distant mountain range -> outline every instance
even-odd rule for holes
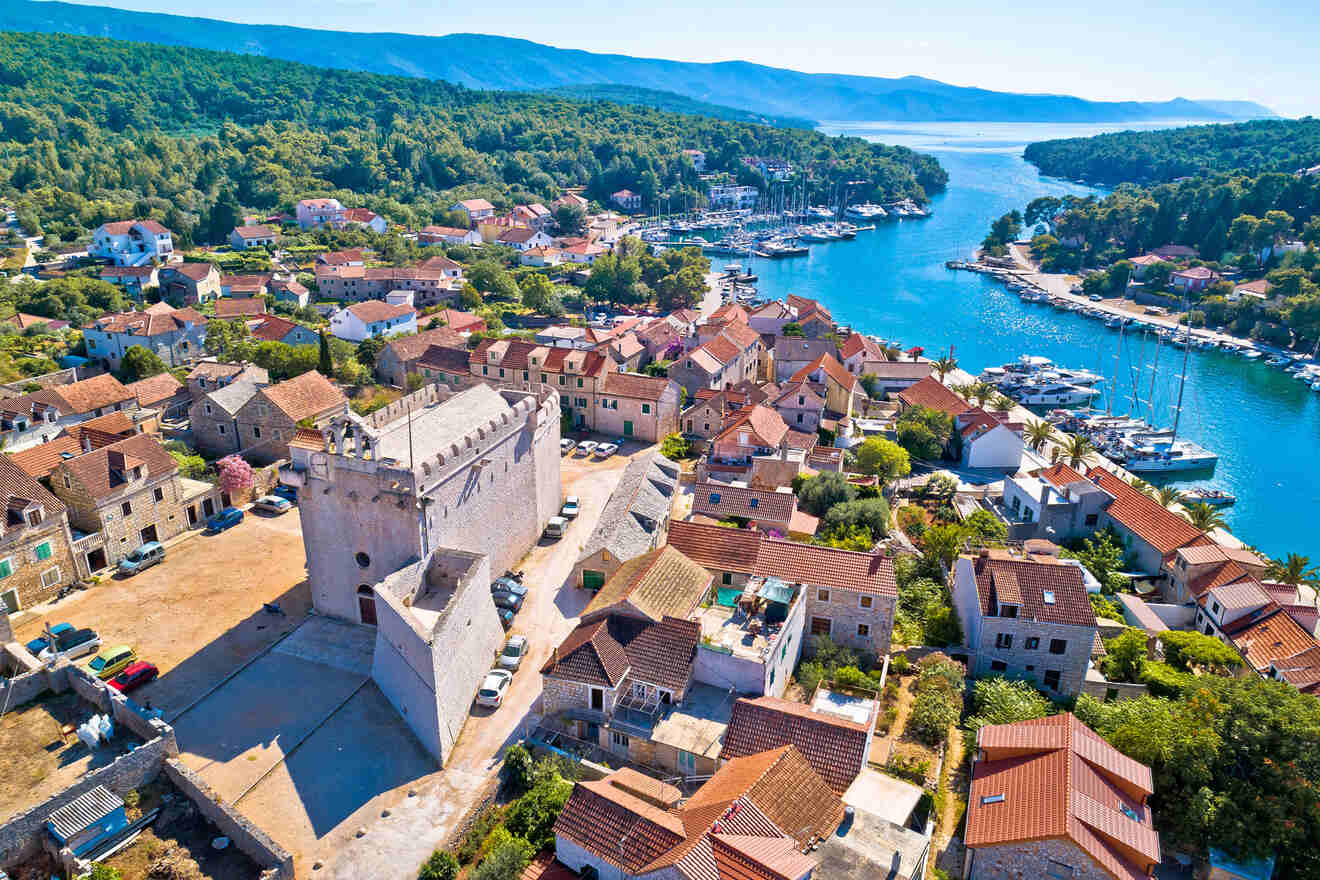
[[[478,34],[455,34],[437,37],[382,33],[356,33],[267,25],[248,25],[215,20],[34,0],[0,0],[0,29],[75,34],[246,53],[347,69],[445,80],[478,89],[521,90],[628,87],[610,99],[649,104],[666,92],[729,112],[741,111],[773,123],[811,120],[856,121],[1116,122],[1166,120],[1229,121],[1276,116],[1270,109],[1252,102],[1178,99],[1162,102],[1099,102],[1061,95],[1008,93],[958,86],[916,76],[893,78],[805,73],[739,61],[703,64],[561,49],[519,39]]]

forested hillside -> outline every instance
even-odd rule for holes
[[[1264,120],[1227,125],[1207,125],[1165,130],[1131,131],[1089,137],[1045,141],[1028,145],[1024,157],[1048,175],[1112,185],[1123,182],[1156,183],[1189,176],[1236,171],[1252,174],[1272,171],[1291,172],[1320,163],[1320,120],[1310,117],[1299,120]]]
[[[625,186],[646,197],[700,192],[702,185],[681,152],[685,147],[705,150],[709,169],[749,174],[739,160],[747,154],[787,158],[807,170],[813,194],[827,193],[841,180],[868,180],[873,187],[857,197],[925,199],[927,191],[943,187],[947,175],[934,159],[909,150],[801,130],[752,125],[596,101],[582,102],[540,94],[478,92],[442,82],[326,69],[251,56],[63,35],[0,33],[0,196],[15,200],[24,227],[73,239],[106,220],[146,215],[163,221],[182,243],[217,240],[231,229],[239,208],[288,209],[299,197],[332,194],[351,206],[364,205],[396,222],[419,224],[441,219],[455,198],[481,195],[504,207],[519,199],[551,199],[566,185],[584,185],[598,201]]]
[[[638,104],[671,112],[702,115],[730,121],[812,129],[817,124],[814,120],[796,117],[768,115],[693,99],[674,92],[613,84],[592,84],[577,86],[562,86],[547,90],[554,95],[585,100],[602,100],[626,104]]]

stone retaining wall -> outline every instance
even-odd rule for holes
[[[1095,680],[1088,678],[1083,681],[1080,692],[1087,694],[1102,702],[1107,701],[1112,690],[1114,700],[1135,699],[1148,695],[1147,684],[1141,683],[1115,682],[1103,680]]]
[[[44,802],[10,818],[0,829],[0,869],[8,869],[36,855],[41,850],[45,820],[55,811],[98,785],[102,785],[121,796],[142,786],[156,778],[167,758],[177,753],[172,732],[169,737],[159,737],[118,758],[114,762],[86,775],[73,785]]]
[[[293,857],[254,824],[229,804],[219,801],[218,797],[201,778],[177,759],[171,758],[164,762],[164,770],[171,783],[193,802],[207,819],[241,851],[254,861],[264,872],[260,876],[293,880]]]
[[[68,689],[68,670],[72,667],[66,660],[52,668],[43,667],[33,671],[18,675],[8,680],[0,690],[0,709],[4,710],[2,714],[11,712],[49,691],[59,693]]]

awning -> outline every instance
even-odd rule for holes
[[[780,579],[773,577],[768,577],[756,595],[768,601],[786,605],[791,604],[794,593],[793,588]]]

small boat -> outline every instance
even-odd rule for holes
[[[845,217],[856,220],[867,221],[871,221],[884,218],[888,215],[883,207],[877,204],[867,203],[863,203],[855,205],[849,206],[844,213]]]
[[[1194,503],[1203,503],[1213,507],[1222,507],[1234,505],[1237,498],[1232,494],[1219,489],[1199,488],[1193,488],[1182,493],[1185,500]]]
[[[1257,360],[1263,356],[1262,352],[1255,350],[1245,350],[1243,353],[1244,358],[1251,360]]]

